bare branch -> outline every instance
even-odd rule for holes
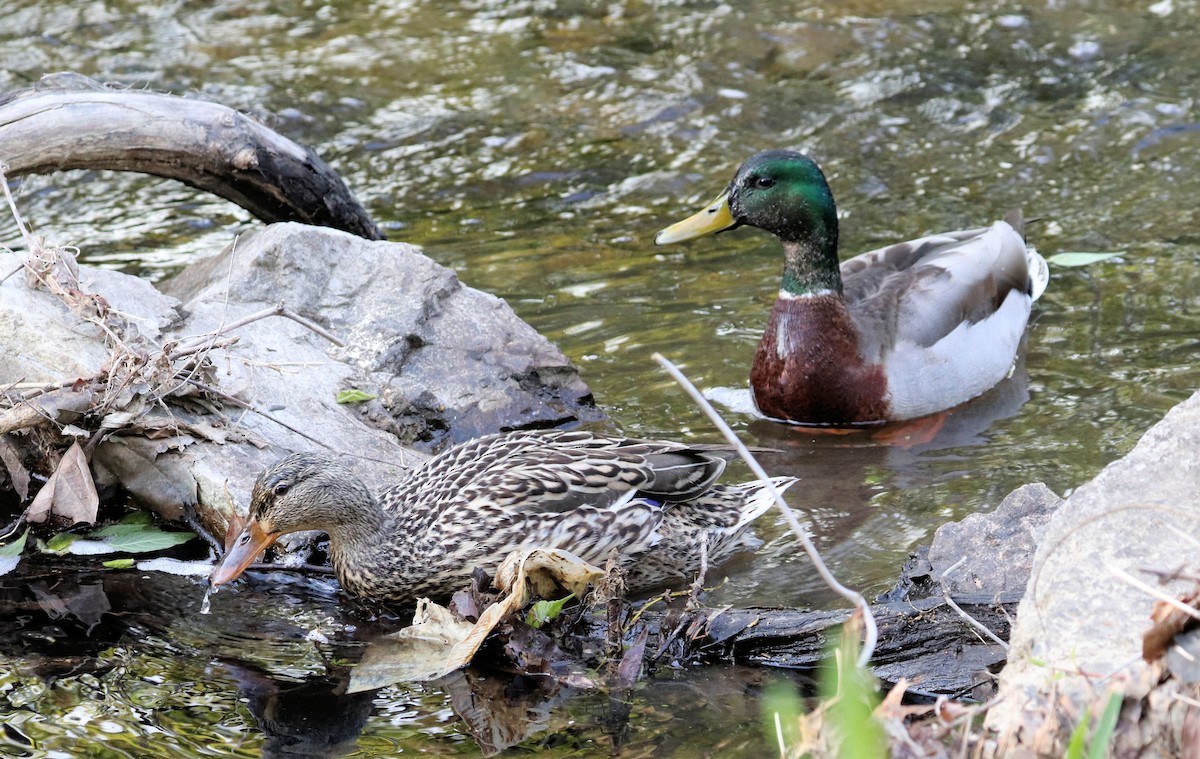
[[[970,625],[982,634],[1006,650],[1009,648],[1009,644],[997,636],[988,628],[965,612],[952,598],[946,581],[952,572],[966,561],[966,556],[963,557],[945,570],[939,580],[945,603]]]
[[[284,303],[280,303],[275,306],[246,316],[228,324],[222,326],[215,332],[198,339],[178,348],[168,355],[171,360],[200,351],[207,347],[216,347],[214,339],[253,322],[274,316],[283,316],[296,322],[339,347],[344,347],[345,343],[316,323],[286,308]]]
[[[1196,619],[1200,619],[1200,611],[1184,603],[1178,599],[1154,587],[1131,575],[1115,565],[1108,565],[1107,569],[1110,574],[1137,589],[1155,598]]]
[[[311,436],[249,403],[224,392],[193,379],[188,378],[187,383],[222,400],[259,415],[310,441],[328,450],[333,450],[327,443]]]
[[[709,402],[673,363],[660,354],[656,353],[651,356],[674,378],[705,413],[772,495],[779,510],[823,579],[830,588],[860,608],[863,615],[865,637],[863,647],[859,657],[858,666],[865,667],[872,657],[878,638],[878,628],[867,602],[863,596],[839,583],[822,559],[807,532],[761,465]]]

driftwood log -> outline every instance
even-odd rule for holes
[[[644,628],[649,631],[650,643],[646,648],[646,664],[662,663],[664,659],[709,662],[723,661],[795,669],[814,669],[828,659],[830,636],[837,635],[851,610],[823,611],[759,608],[731,608],[688,611],[646,611],[626,632],[626,641],[636,638]],[[984,637],[940,596],[915,601],[877,604],[871,607],[879,627],[879,641],[871,665],[876,675],[889,684],[906,678],[917,693],[964,695],[989,679],[985,673],[1004,664],[1006,649]],[[1021,596],[1020,592],[1001,595],[961,595],[953,599],[965,613],[1001,639],[1007,639],[1011,620]],[[595,618],[588,636],[605,636],[605,619]]]
[[[35,87],[0,97],[0,158],[8,178],[71,169],[102,169],[137,172],[174,179],[232,201],[264,222],[294,221],[335,228],[375,241],[385,237],[339,176],[315,152],[280,135],[250,117],[225,106],[206,101],[148,92],[109,87],[77,74],[55,74],[44,77]]]

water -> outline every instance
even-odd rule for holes
[[[763,461],[772,473],[802,475],[789,500],[803,509],[838,577],[870,594],[884,590],[909,549],[944,521],[993,507],[1012,487],[1038,480],[1064,495],[1123,453],[1200,379],[1199,120],[1195,114],[1198,18],[1194,1],[1169,0],[1144,6],[1102,1],[1011,6],[938,0],[802,2],[440,2],[316,3],[293,0],[159,4],[7,0],[0,88],[16,89],[55,69],[201,96],[256,114],[332,163],[392,238],[417,243],[472,285],[498,294],[574,360],[616,424],[630,434],[711,441],[716,433],[649,357],[662,351],[703,387],[741,387],[779,279],[779,251],[770,236],[746,229],[685,246],[656,249],[652,233],[710,200],[749,153],[764,147],[799,147],[822,162],[839,203],[847,254],[935,231],[982,225],[1016,205],[1040,220],[1028,232],[1042,253],[1120,250],[1120,258],[1085,270],[1057,270],[1034,315],[1023,367],[988,399],[954,418],[934,443],[905,448],[880,446],[862,437],[831,437],[730,416],[748,442],[780,450]],[[18,673],[5,689],[13,719],[41,715],[33,757],[68,751],[76,740],[129,753],[113,736],[160,728],[163,752],[259,755],[267,740],[241,694],[247,677],[214,662],[253,659],[256,676],[294,684],[330,676],[319,656],[295,643],[316,623],[281,625],[279,614],[321,616],[350,649],[364,636],[337,631],[358,621],[308,585],[216,596],[210,617],[194,616],[203,590],[174,577],[147,605],[176,609],[170,635],[143,637],[118,630],[51,682]],[[99,171],[23,179],[17,194],[26,219],[56,242],[79,244],[87,260],[158,278],[218,249],[255,222],[231,205],[167,181]],[[739,671],[707,672],[656,678],[633,708],[634,732],[663,755],[759,755],[769,744]],[[361,756],[417,751],[469,754],[479,751],[451,712],[447,690],[397,687],[378,694],[357,744]],[[830,604],[831,600],[781,528],[766,524],[767,547],[709,598],[714,603]],[[554,709],[555,725],[529,743],[566,756],[606,745],[603,699],[585,696]],[[40,633],[4,654],[14,673],[40,672],[56,654]],[[67,719],[83,703],[104,715]],[[8,577],[9,603],[29,602]],[[0,222],[0,241],[17,238],[8,220]]]

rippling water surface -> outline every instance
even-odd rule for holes
[[[801,147],[821,161],[840,203],[843,249],[854,252],[931,232],[984,224],[1015,205],[1040,220],[1028,232],[1041,252],[1123,251],[1118,259],[1086,269],[1059,269],[1035,311],[1024,362],[1010,382],[952,419],[934,442],[903,449],[730,417],[748,441],[779,450],[765,459],[770,470],[802,476],[790,499],[808,513],[823,549],[845,581],[872,594],[886,588],[908,550],[944,521],[993,507],[1012,487],[1039,480],[1064,495],[1120,454],[1200,380],[1199,123],[1196,112],[1199,22],[1195,1],[978,3],[926,0],[811,2],[344,2],[103,3],[8,0],[0,41],[0,90],[28,86],[44,73],[59,70],[210,99],[256,114],[285,135],[313,147],[340,172],[392,238],[416,243],[471,285],[499,294],[576,362],[616,425],[630,434],[716,440],[708,424],[649,358],[657,350],[677,361],[703,387],[741,387],[780,274],[779,250],[770,236],[747,229],[682,247],[654,249],[652,233],[711,199],[750,152],[767,147]],[[27,756],[64,755],[81,739],[114,755],[254,755],[274,751],[255,717],[272,691],[329,686],[330,668],[302,638],[309,628],[358,624],[308,585],[268,594],[236,615],[195,621],[200,591],[185,580],[161,580],[168,588],[147,595],[179,616],[143,638],[118,625],[60,670],[37,611],[6,650],[8,723],[22,726],[0,750]],[[89,261],[161,278],[256,226],[240,209],[172,182],[101,171],[23,179],[16,190],[24,217],[55,242],[77,244]],[[724,671],[656,678],[635,704],[632,756],[759,755],[769,744],[752,700],[763,674]],[[381,691],[364,717],[358,755],[479,752],[451,711],[448,687]],[[827,604],[831,601],[783,531],[767,525],[768,546],[710,597],[713,603]],[[606,746],[601,700],[585,696],[554,712],[553,725],[530,745],[568,756]],[[17,609],[23,585],[9,577],[8,599]],[[14,244],[13,225],[4,220],[0,240]]]

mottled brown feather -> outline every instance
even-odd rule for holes
[[[498,434],[469,441],[423,463],[404,481],[375,498],[344,462],[311,454],[293,454],[262,473],[253,490],[250,518],[263,531],[279,535],[304,529],[329,533],[331,561],[344,588],[353,595],[404,602],[423,596],[445,596],[463,585],[475,567],[492,571],[509,552],[524,547],[564,548],[590,562],[602,564],[615,548],[628,568],[636,568],[634,590],[672,582],[683,568],[697,566],[700,540],[707,541],[709,558],[714,564],[751,542],[741,533],[769,505],[761,483],[726,486],[713,484],[724,468],[728,450],[607,436],[580,431],[533,431]]]

